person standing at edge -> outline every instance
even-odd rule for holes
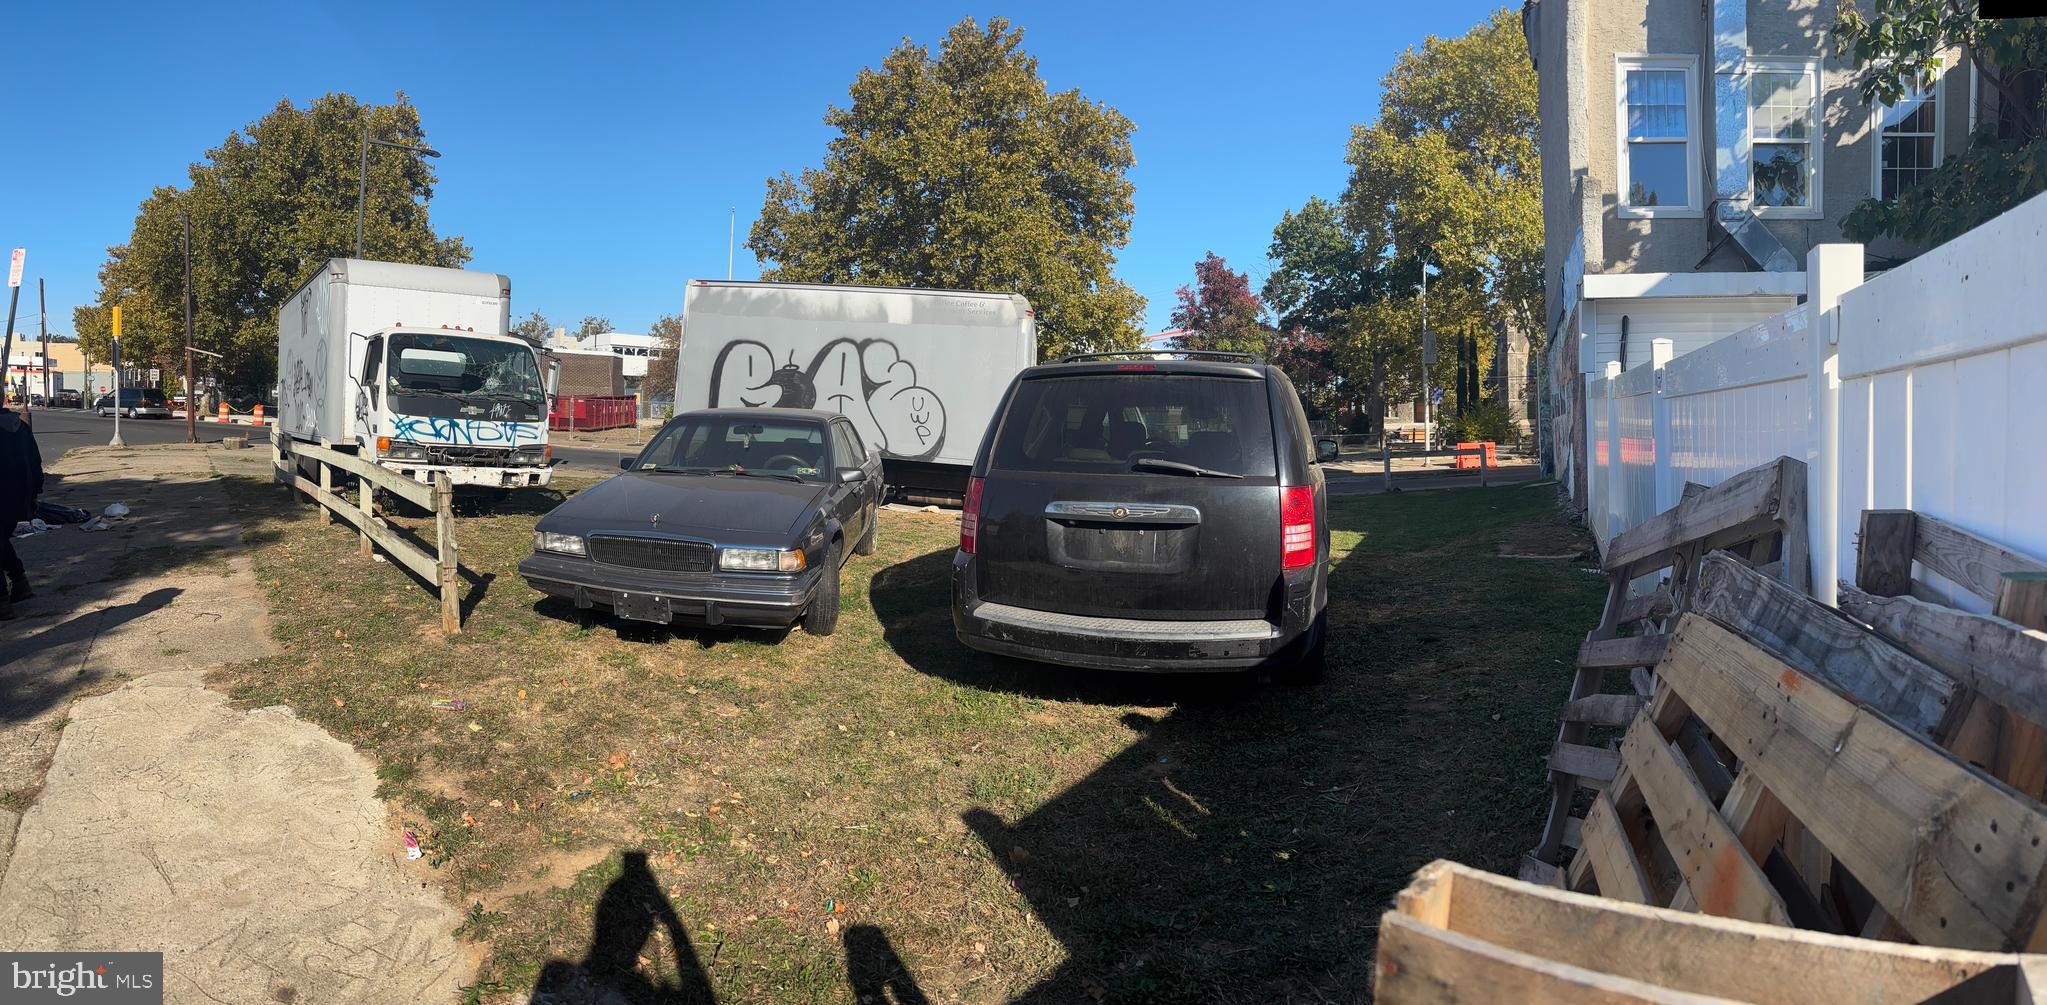
[[[0,526],[4,526],[4,533],[0,533],[0,570],[6,573],[9,588],[0,600],[0,620],[14,617],[13,604],[33,596],[25,569],[12,543],[13,530],[17,524],[34,518],[37,497],[43,492],[44,478],[40,453],[31,427],[25,416],[0,406]]]

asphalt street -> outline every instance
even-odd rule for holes
[[[38,445],[46,463],[51,463],[72,447],[106,445],[111,440],[115,421],[84,410],[32,408],[28,412]],[[124,442],[135,445],[186,442],[187,426],[183,419],[124,419],[120,423]],[[216,442],[228,435],[248,435],[254,440],[267,440],[269,428],[199,422],[198,435],[201,442]]]

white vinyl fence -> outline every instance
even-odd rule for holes
[[[2047,557],[2047,195],[2043,195],[1892,271],[1863,281],[1861,245],[1816,246],[1808,257],[1806,303],[1676,359],[1659,339],[1646,365],[1587,378],[1588,522],[1601,543],[1676,504],[1687,482],[1711,485],[1784,454],[1807,461],[1814,592],[1831,604],[1836,580],[1853,580],[1857,528],[1864,509],[1913,509],[1948,521],[2023,553]],[[1953,589],[1950,603],[1979,610],[1985,605],[1965,591]]]

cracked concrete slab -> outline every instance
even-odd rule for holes
[[[404,873],[368,760],[350,746],[280,706],[243,712],[206,686],[196,670],[154,674],[74,704],[41,795],[21,819],[14,856],[0,884],[0,950],[31,951],[87,949],[165,951],[167,1001],[455,1001],[473,965],[452,933],[461,915]]]

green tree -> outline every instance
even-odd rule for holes
[[[1273,358],[1292,361],[1285,368],[1312,406],[1325,413],[1347,408],[1368,417],[1368,428],[1384,410],[1382,367],[1369,352],[1360,359],[1342,349],[1353,328],[1353,312],[1385,295],[1376,255],[1348,228],[1337,205],[1313,196],[1299,210],[1285,212],[1274,231],[1268,254],[1273,267],[1260,291],[1265,305],[1277,315],[1279,328],[1285,335]]]
[[[676,386],[676,369],[679,359],[683,327],[681,315],[665,314],[650,327],[649,333],[656,341],[654,349],[657,355],[650,354],[644,386],[661,395],[672,394]]]
[[[1949,65],[1952,51],[1964,51],[1977,69],[1985,92],[1996,100],[1997,114],[1985,118],[1961,154],[1945,158],[1940,166],[1889,201],[1875,196],[1860,203],[1842,220],[1845,235],[1862,242],[1884,234],[1931,245],[1951,239],[2047,189],[2047,71],[2047,18],[1984,20],[1976,16],[1976,4],[1962,0],[1873,0],[1867,15],[1851,0],[1842,0],[1833,31],[1837,53],[1858,66],[1857,87],[1866,103],[1896,104],[1910,86],[1928,88]]]
[[[823,120],[834,132],[821,167],[768,180],[765,204],[746,245],[765,263],[767,280],[1021,292],[1034,307],[1042,355],[1142,347],[1144,299],[1113,274],[1116,250],[1127,244],[1132,209],[1130,121],[1115,110],[1071,90],[1052,94],[1038,75],[1037,60],[1022,49],[1022,31],[995,17],[982,29],[969,17],[947,31],[938,58],[906,39],[875,68],[861,70],[850,89],[851,105],[831,108]]]
[[[100,273],[100,305],[123,305],[124,363],[182,369],[180,211],[190,213],[195,345],[225,355],[220,364],[200,363],[230,383],[267,387],[276,377],[277,311],[289,296],[331,258],[349,256],[354,246],[361,134],[366,123],[373,137],[415,145],[425,140],[417,109],[401,95],[390,105],[366,105],[345,94],[328,94],[301,108],[286,101],[225,140],[188,168],[186,187],[159,186],[142,202],[128,242],[111,248]],[[467,263],[471,251],[459,238],[435,235],[426,208],[436,179],[427,161],[417,155],[372,146],[369,156],[364,239],[365,258],[454,267]],[[79,318],[78,331],[96,358],[104,359],[105,317]]]
[[[1365,347],[1339,348],[1339,358],[1355,364],[1376,358],[1387,367],[1388,379],[1399,382],[1419,367],[1420,275],[1423,262],[1434,267],[1426,304],[1429,325],[1446,348],[1429,382],[1442,387],[1455,370],[1454,340],[1470,339],[1479,347],[1471,366],[1489,367],[1496,340],[1488,335],[1502,322],[1540,342],[1543,258],[1536,80],[1517,13],[1504,9],[1454,40],[1432,37],[1400,56],[1384,80],[1379,120],[1354,128],[1347,158],[1353,172],[1341,203],[1346,223],[1364,248],[1386,249],[1389,300],[1353,317],[1352,337],[1366,339]],[[1390,324],[1412,325],[1408,332],[1388,331]]]
[[[535,344],[542,344],[552,335],[553,325],[545,315],[538,310],[534,310],[524,319],[513,325],[513,333]]]

